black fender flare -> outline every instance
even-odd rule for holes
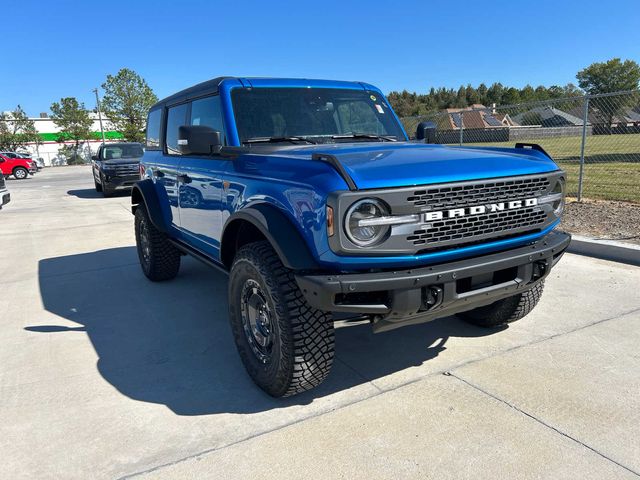
[[[136,182],[132,188],[131,195],[131,210],[134,215],[139,206],[143,204],[152,223],[157,229],[164,233],[168,233],[168,228],[171,223],[171,213],[169,209],[168,213],[169,217],[164,217],[161,205],[158,196],[157,191],[151,179],[147,179]],[[168,205],[168,198],[165,204]],[[169,219],[168,224],[165,218]]]
[[[320,268],[300,233],[287,216],[274,206],[266,204],[257,204],[233,213],[225,223],[221,240],[221,246],[220,257],[227,266],[235,251],[236,246],[228,236],[235,237],[237,227],[243,222],[248,222],[260,231],[265,238],[270,242],[285,267],[295,271],[306,270],[319,270]]]

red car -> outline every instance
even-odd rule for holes
[[[21,157],[20,155],[13,152],[0,152],[0,170],[3,174],[5,176],[13,175],[16,179],[26,179],[29,173],[33,175],[37,172],[37,164],[31,159]]]

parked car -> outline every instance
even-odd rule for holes
[[[140,179],[139,168],[139,163],[143,153],[143,146],[139,143],[108,143],[100,146],[96,155],[92,156],[92,167],[96,192],[102,192],[105,197],[113,195],[117,189],[125,188],[129,189]]]
[[[6,186],[5,181],[4,175],[0,171],[0,210],[1,210],[3,206],[10,202],[10,194]]]
[[[17,179],[21,180],[27,178],[29,174],[35,174],[37,171],[37,166],[33,160],[24,158],[20,155],[14,152],[0,152],[0,171],[6,176],[12,175]]]
[[[18,154],[24,158],[29,159],[33,161],[36,165],[38,171],[41,171],[45,166],[43,157],[39,157],[35,158],[29,154],[27,153],[20,153]]]
[[[500,327],[526,316],[539,302],[546,277],[570,244],[570,235],[557,230],[564,208],[565,174],[542,148],[533,144],[516,144],[515,148],[462,148],[411,142],[381,90],[364,83],[285,79],[239,79],[225,77],[205,82],[166,98],[149,109],[146,150],[141,165],[142,178],[131,191],[138,256],[143,272],[151,281],[166,281],[178,275],[182,255],[188,254],[229,274],[229,317],[236,346],[245,368],[256,384],[274,397],[293,395],[319,385],[329,373],[334,358],[334,313],[370,320],[374,333],[454,315],[480,327]],[[425,139],[425,125],[420,125],[417,138]]]

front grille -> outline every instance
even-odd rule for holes
[[[4,175],[0,173],[0,189],[6,188],[5,187],[5,182]]]
[[[544,225],[547,215],[538,207],[530,207],[516,210],[502,211],[493,213],[446,219],[431,223],[431,228],[416,230],[406,238],[415,245],[424,245],[454,241],[473,241],[475,236],[496,236],[508,235],[513,230],[530,230]]]
[[[496,180],[485,182],[475,182],[462,185],[427,188],[414,191],[406,200],[419,208],[426,211],[469,205],[481,205],[487,203],[493,203],[510,200],[536,197],[547,191],[551,183],[547,176],[537,177],[521,178],[510,180]]]
[[[124,176],[135,175],[139,173],[139,168],[138,164],[133,164],[131,165],[117,165],[113,171],[116,176]]]
[[[514,238],[542,232],[559,219],[554,212],[554,199],[550,197],[566,174],[560,170],[538,174],[456,182],[359,192],[339,193],[336,198],[328,201],[341,218],[345,218],[347,211],[358,200],[365,197],[377,197],[383,200],[388,207],[391,216],[399,219],[398,223],[391,226],[385,239],[375,247],[365,249],[351,244],[341,227],[340,235],[329,238],[331,248],[337,252],[358,255],[396,255],[400,252],[416,255]]]

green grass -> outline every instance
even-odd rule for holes
[[[583,192],[585,198],[628,201],[640,203],[640,133],[630,135],[604,135],[588,136],[585,151],[585,158]],[[567,172],[568,180],[568,193],[573,196],[577,195],[578,186],[581,137],[558,137],[554,138],[531,139],[530,142],[540,144],[557,162]],[[513,147],[515,141],[496,143],[464,143],[470,146],[482,146]]]
[[[585,164],[584,169],[583,197],[594,199],[626,201],[640,203],[640,162],[633,163],[629,162],[612,162],[610,163],[599,163]],[[576,196],[578,191],[579,163],[560,161],[556,162],[567,172],[568,184],[567,190],[569,195]]]

